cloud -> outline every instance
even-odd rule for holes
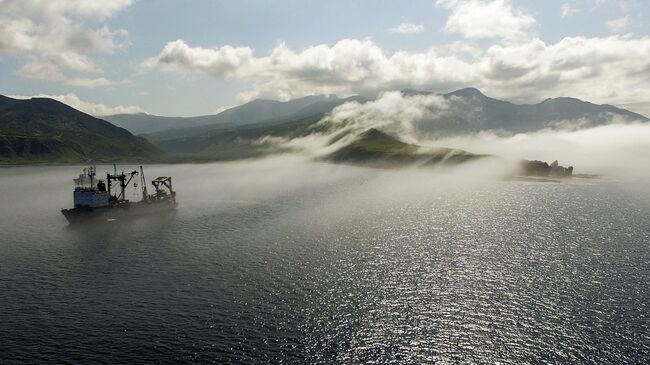
[[[66,93],[68,94],[52,95],[42,94],[30,96],[13,95],[9,97],[20,99],[43,98],[50,98],[59,101],[85,113],[95,116],[101,116],[117,114],[132,114],[145,112],[141,107],[135,106],[125,106],[121,105],[113,106],[109,106],[99,103],[94,103],[81,100],[78,96],[73,93]]]
[[[537,132],[504,137],[489,133],[482,133],[466,136],[448,138],[436,141],[437,144],[455,148],[466,149],[473,152],[495,154],[511,160],[516,160],[521,158],[536,159],[547,161],[559,160],[561,164],[576,166],[576,173],[597,173],[610,174],[618,178],[628,178],[632,176],[648,175],[648,170],[639,167],[647,166],[650,153],[650,123],[632,123],[630,124],[614,124],[579,130],[544,130]]]
[[[89,87],[89,88],[101,86],[111,86],[125,84],[129,82],[128,80],[124,80],[120,81],[109,80],[103,77],[95,78],[76,77],[74,78],[65,79],[65,83],[69,85],[85,87]]]
[[[349,102],[335,108],[320,123],[334,126],[338,132],[343,128],[360,132],[364,131],[370,128],[379,128],[386,132],[398,135],[403,139],[409,141],[417,141],[417,128],[420,122],[436,120],[450,108],[450,101],[437,94],[415,95],[404,95],[398,91],[383,92],[378,99],[364,103]]]
[[[392,28],[389,29],[390,32],[404,34],[410,34],[419,33],[423,31],[424,31],[424,26],[421,24],[401,23],[399,26]]]
[[[509,0],[437,0],[436,5],[451,10],[451,14],[448,18],[444,28],[448,33],[458,33],[468,39],[499,39],[516,40],[529,37],[531,30],[536,23],[535,18],[530,14],[522,10],[514,8]]]
[[[47,19],[54,19],[63,16],[76,16],[93,20],[103,20],[112,16],[116,13],[131,5],[132,0],[2,0],[3,12],[26,16],[30,16]]]
[[[219,78],[224,78],[241,75],[244,68],[250,66],[253,60],[253,49],[246,47],[235,47],[227,45],[220,48],[208,48],[190,47],[181,39],[167,43],[159,55],[144,62],[145,68],[151,68],[158,67],[169,70],[182,70],[203,71]]]
[[[568,17],[576,13],[577,11],[577,9],[573,8],[570,3],[566,2],[568,3],[563,3],[561,7],[561,13],[563,18],[566,17]]]
[[[27,61],[17,72],[17,74],[24,77],[29,78],[52,81],[57,81],[62,82],[68,85],[86,87],[110,86],[124,84],[130,82],[126,80],[118,81],[109,80],[103,77],[92,78],[84,77],[66,77],[60,69],[54,64],[49,62]]]
[[[547,43],[535,37],[525,42],[496,44],[484,49],[472,47],[469,53],[459,46],[434,48],[422,53],[400,51],[389,54],[371,40],[344,39],[332,45],[321,44],[294,51],[282,42],[267,55],[258,57],[250,47],[225,46],[214,48],[193,47],[180,40],[168,43],[158,55],[143,62],[145,68],[209,74],[218,79],[236,79],[248,82],[251,88],[240,96],[243,101],[257,97],[269,97],[285,99],[312,94],[358,94],[374,96],[385,90],[397,90],[409,87],[438,91],[448,91],[469,86],[477,87],[492,96],[519,102],[538,102],[548,97],[572,96],[598,103],[626,104],[650,101],[650,38],[615,35],[608,37],[567,37],[555,43]]]
[[[65,76],[61,70],[57,65],[52,62],[43,62],[34,58],[31,60],[26,62],[17,72],[17,74],[24,77],[52,81],[60,81],[65,80]]]
[[[90,56],[99,53],[111,53],[126,46],[128,33],[124,30],[111,30],[107,27],[98,24],[131,4],[131,0],[2,0],[0,8],[0,53],[16,55],[26,60],[17,73],[22,76],[53,81],[64,81],[68,78],[67,73],[103,73]]]
[[[266,136],[256,142],[260,144],[272,145],[283,150],[289,150],[313,157],[325,155],[349,143],[360,134],[371,128],[376,128],[392,135],[397,136],[403,141],[416,143],[421,139],[417,126],[421,123],[434,121],[446,113],[450,106],[449,100],[439,95],[434,94],[412,95],[405,95],[398,91],[383,92],[376,100],[361,103],[354,101],[345,103],[335,108],[317,123],[312,133],[302,137],[295,138]]]
[[[622,33],[626,31],[629,27],[630,25],[630,21],[629,16],[627,16],[620,18],[606,21],[606,25],[609,30],[613,33]]]
[[[601,7],[609,6],[616,7],[622,10],[627,11],[631,11],[636,8],[645,8],[645,1],[641,0],[594,0],[594,9]]]

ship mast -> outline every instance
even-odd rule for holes
[[[89,168],[89,172],[88,174],[90,178],[90,186],[91,188],[94,187],[94,178],[96,169],[95,166],[90,166]]]
[[[146,181],[142,166],[140,166],[140,171],[142,190],[142,200],[144,201],[148,200],[148,195],[146,185]]]

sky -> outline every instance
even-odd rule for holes
[[[650,2],[646,0],[412,0],[408,1],[368,0],[317,1],[313,0],[201,0],[183,1],[161,0],[0,0],[0,94],[17,97],[49,96],[94,115],[143,112],[168,116],[208,115],[257,98],[284,100],[314,94],[361,95],[375,97],[387,91],[409,88],[445,93],[464,87],[476,87],[490,96],[518,103],[536,103],[550,97],[571,96],[599,104],[611,104],[650,116]]]

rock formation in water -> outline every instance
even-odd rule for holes
[[[527,160],[522,160],[519,165],[520,169],[519,173],[524,176],[551,177],[571,177],[573,173],[573,166],[566,167],[560,166],[557,160],[549,165],[547,162],[536,160],[531,161]]]
[[[571,177],[573,172],[573,166],[565,167],[559,165],[557,160],[555,160],[550,166],[550,176],[559,177]]]

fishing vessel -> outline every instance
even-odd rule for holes
[[[74,208],[60,210],[70,224],[85,222],[91,219],[103,218],[108,220],[117,219],[123,219],[139,215],[170,212],[177,208],[176,194],[172,187],[172,178],[167,176],[159,177],[151,181],[154,190],[154,194],[149,195],[142,165],[140,171],[124,172],[118,173],[114,164],[112,174],[107,172],[105,180],[96,178],[96,167],[92,166],[83,169],[78,178],[73,179],[75,186],[73,193]],[[138,201],[131,201],[126,198],[128,186],[138,189],[138,180],[140,181],[142,198]]]

